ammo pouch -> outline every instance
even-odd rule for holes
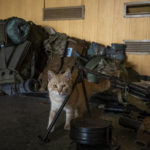
[[[91,70],[95,70],[98,65],[101,58],[99,57],[94,57],[96,58],[92,58],[85,66],[87,68]],[[99,77],[98,79],[95,75],[88,73],[87,72],[87,76],[88,82],[98,83],[99,81]]]
[[[24,79],[24,77],[22,77],[21,73],[20,73],[23,68],[22,66],[24,61],[25,61],[26,56],[30,57],[29,55],[31,44],[31,42],[27,41],[25,41],[25,42],[17,46],[14,45],[9,47],[2,47],[0,50],[0,84],[11,83],[22,82]],[[26,77],[29,78],[31,77]],[[26,63],[28,63],[27,61]]]
[[[118,44],[112,43],[110,48],[109,46],[105,49],[106,53],[105,57],[108,58],[122,61],[125,60],[125,52],[126,46],[123,44]]]
[[[98,43],[94,42],[92,42],[87,52],[87,54],[89,57],[98,56],[105,56],[106,54],[105,50],[105,46],[102,45]]]
[[[120,44],[112,43],[110,48],[110,46],[107,46],[106,48],[102,45],[98,43],[92,42],[87,52],[88,57],[89,57],[102,56],[106,58],[111,59],[122,61],[125,60],[125,52],[126,46],[124,44]]]

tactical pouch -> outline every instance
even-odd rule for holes
[[[101,55],[99,56],[105,56],[105,47],[102,45],[98,43],[94,42],[92,42],[88,50],[87,55],[90,57]]]
[[[20,80],[21,78],[18,73],[18,77],[17,76],[17,73],[8,69],[2,69],[4,70],[0,70],[0,84],[13,83],[15,83],[17,79],[19,76]]]
[[[113,43],[112,42],[111,47],[117,51],[117,50],[120,51],[124,51],[126,47],[126,45],[125,44],[121,44]]]
[[[123,44],[118,44],[112,43],[110,48],[109,46],[105,49],[106,53],[106,58],[110,58],[111,59],[123,61],[125,58],[125,50],[126,46]]]
[[[96,57],[92,59],[84,66],[87,68],[92,70],[96,70],[95,69],[98,65],[101,58],[100,57]],[[87,76],[88,82],[98,83],[99,81],[99,77],[98,79],[95,75],[88,73],[87,72]]]
[[[88,57],[101,56],[105,57],[106,58],[118,60],[123,61],[125,58],[125,50],[126,46],[124,44],[120,44],[112,43],[110,48],[110,46],[107,46],[106,48],[102,45],[98,43],[92,42],[90,46],[90,48],[89,48],[87,53]]]

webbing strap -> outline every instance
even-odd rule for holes
[[[16,49],[15,49],[10,61],[8,65],[8,68],[11,69],[15,70],[21,63],[23,61],[27,54],[31,45],[31,42],[27,41],[25,41],[25,42],[17,46]]]
[[[1,48],[0,51],[0,69],[4,69],[7,68],[6,61],[5,48]]]

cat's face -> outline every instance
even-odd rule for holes
[[[71,92],[72,88],[71,75],[71,73],[69,69],[63,74],[59,74],[57,75],[52,72],[53,71],[48,71],[48,90],[50,94],[54,96],[59,96],[60,98],[60,96],[64,97],[68,96]]]

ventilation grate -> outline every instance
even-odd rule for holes
[[[150,15],[150,1],[145,1],[143,2],[130,2],[124,3],[124,17],[149,17]]]
[[[126,46],[126,52],[129,53],[137,53],[142,54],[140,53],[145,54],[143,53],[147,54],[150,54],[150,40],[142,40],[138,41],[134,40],[124,40],[124,42]]]
[[[43,20],[64,20],[68,19],[66,20],[71,19],[84,19],[85,9],[85,7],[83,6],[75,6],[73,7],[65,7],[49,8],[43,8]]]

